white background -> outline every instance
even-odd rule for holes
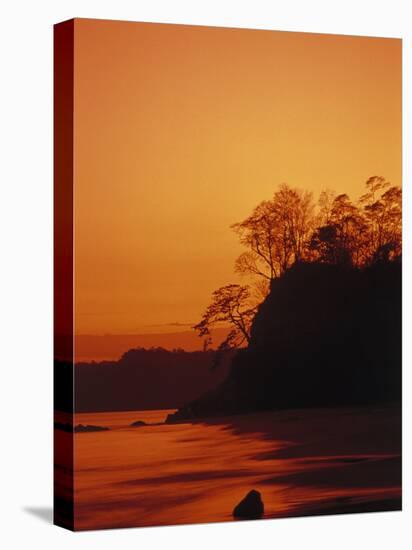
[[[0,540],[3,548],[88,548],[92,545],[102,548],[162,548],[197,549],[233,547],[237,549],[266,548],[356,550],[363,548],[402,550],[409,547],[405,536],[411,537],[410,468],[404,471],[404,512],[251,522],[227,524],[72,533],[51,525],[52,486],[52,34],[53,23],[73,17],[88,17],[320,32],[402,37],[404,41],[404,211],[405,227],[404,280],[411,276],[410,259],[409,175],[407,152],[411,145],[411,126],[410,122],[412,18],[408,11],[408,0],[282,0],[243,2],[239,0],[202,1],[74,0],[16,1],[2,4],[0,38],[0,116],[1,141],[0,182],[0,360],[1,364],[0,475]],[[404,285],[404,397],[411,395],[411,379],[408,372],[411,355],[409,337],[411,294],[409,285]],[[411,441],[405,426],[410,429],[411,408],[405,398],[404,445],[405,463],[411,460]]]

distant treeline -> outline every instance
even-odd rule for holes
[[[55,410],[71,411],[70,397],[64,398],[73,383],[73,369],[74,367],[75,403],[76,412],[120,411],[130,410],[176,408],[210,390],[223,381],[228,371],[229,357],[222,365],[222,369],[211,372],[216,352],[212,351],[185,352],[179,349],[171,351],[160,348],[145,349],[141,348],[127,351],[119,361],[109,361],[85,363],[78,363],[74,366],[69,362],[55,361],[55,393],[56,399]]]

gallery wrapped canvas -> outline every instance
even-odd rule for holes
[[[401,41],[397,39],[77,19],[54,26],[55,216],[54,523],[75,530],[249,520],[401,509],[401,283],[402,261],[401,85]]]

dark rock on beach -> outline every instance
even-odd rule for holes
[[[251,490],[238,505],[234,508],[233,513],[234,518],[247,520],[258,519],[262,518],[264,511],[264,505],[259,492],[255,490]]]
[[[95,432],[106,431],[110,428],[91,425],[84,425],[80,424],[73,427],[73,425],[69,423],[54,422],[54,428],[63,431],[70,433],[77,432],[75,433],[88,432]]]
[[[95,432],[106,431],[110,429],[106,427],[105,427],[90,425],[84,425],[80,424],[75,426],[74,431],[74,432],[78,433],[89,432]]]
[[[139,420],[136,421],[129,425],[132,427],[139,427],[146,426],[147,424],[146,422]]]

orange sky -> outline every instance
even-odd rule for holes
[[[401,40],[89,20],[75,20],[75,330],[77,334],[122,334],[176,332],[176,325],[197,322],[214,289],[237,279],[232,266],[241,249],[229,226],[247,216],[259,201],[270,198],[279,182],[317,192],[326,187],[358,197],[368,176],[381,174],[396,184],[401,185]]]

